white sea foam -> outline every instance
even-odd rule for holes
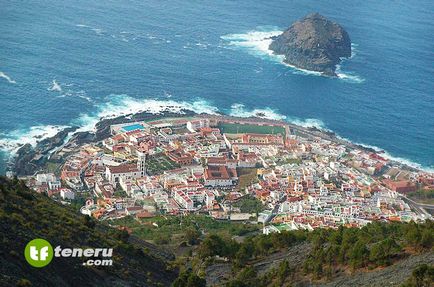
[[[93,103],[93,101],[86,93],[86,91],[82,90],[78,90],[80,91],[74,92],[73,91],[72,95],[85,100],[91,103]]]
[[[126,95],[110,95],[110,101],[100,106],[95,114],[83,114],[71,123],[71,125],[81,127],[76,131],[94,131],[97,123],[103,118],[109,118],[141,112],[146,112],[156,114],[164,112],[182,113],[183,109],[200,113],[215,114],[219,112],[218,108],[212,105],[208,102],[202,99],[191,102],[169,100],[147,99],[142,100],[133,98]],[[0,149],[8,152],[12,155],[23,145],[28,143],[34,146],[43,139],[54,136],[60,131],[69,126],[62,126],[48,125],[46,126],[36,126],[26,129],[16,130],[7,134],[0,134]],[[302,119],[285,116],[270,108],[256,108],[248,109],[242,104],[232,104],[229,114],[230,116],[247,117],[254,116],[267,119],[282,120],[304,127],[314,127],[323,130],[329,131],[321,120],[317,119]],[[429,172],[434,172],[433,168],[426,167],[407,159],[394,156],[377,147],[364,144],[356,143],[356,144],[370,148],[378,152],[384,157],[390,160]],[[340,137],[348,142],[350,140]]]
[[[86,28],[92,30],[95,34],[100,35],[104,34],[105,31],[103,29],[94,27],[88,25],[82,24],[77,24],[74,26],[82,28]]]
[[[427,172],[434,173],[434,167],[427,167],[422,165],[418,163],[416,163],[408,159],[391,155],[389,152],[385,151],[383,151],[383,152],[381,155],[390,160],[393,161],[418,169],[422,170]]]
[[[268,119],[281,120],[285,120],[287,117],[284,115],[280,114],[274,110],[270,108],[266,107],[267,108],[256,108],[249,110],[242,104],[237,103],[232,105],[230,111],[229,110],[229,115],[233,116],[242,117],[256,117]]]
[[[312,128],[312,127],[325,131],[331,131],[325,126],[324,122],[318,119],[311,118],[303,119],[294,118],[290,117],[292,118],[288,118],[288,122],[289,122],[293,124],[307,128]]]
[[[273,51],[269,49],[269,46],[272,42],[271,36],[272,37],[280,35],[283,31],[275,27],[268,31],[250,31],[244,34],[230,34],[222,36],[220,38],[228,42],[229,47],[240,48],[246,50],[250,54],[257,57],[275,62],[286,66],[291,68],[292,73],[296,74],[300,74],[321,76],[323,75],[319,72],[302,69],[284,62],[285,57],[282,55],[276,55]]]
[[[102,29],[98,28],[91,28],[92,32],[93,31],[98,35],[104,34],[103,33],[104,31]]]
[[[351,57],[348,59],[351,59],[355,57],[357,55],[358,51],[358,46],[360,46],[356,43],[351,43]]]
[[[343,72],[341,68],[341,65],[336,65],[336,71],[335,71],[338,78],[343,80],[344,81],[352,83],[363,83],[365,80],[361,77],[351,72]]]
[[[11,132],[7,134],[2,134],[0,141],[0,149],[8,152],[14,154],[19,148],[25,144],[30,144],[34,146],[40,141],[46,138],[52,137],[62,130],[69,126],[51,125],[47,125],[45,126],[39,125],[28,128],[16,130]]]
[[[0,78],[2,78],[7,79],[5,80],[12,84],[16,84],[16,81],[14,80],[9,76],[3,72],[0,71]]]
[[[351,45],[351,57],[347,59],[348,58],[341,58],[341,64],[335,65],[337,66],[336,67],[336,71],[335,71],[338,78],[344,81],[352,83],[362,83],[366,80],[365,79],[357,75],[353,72],[346,72],[342,71],[342,66],[340,65],[346,61],[355,57],[358,52],[357,48],[359,44],[353,43]]]
[[[290,123],[301,126],[306,128],[310,127],[314,127],[325,131],[329,131],[321,120],[309,118],[305,119],[301,119],[293,117],[289,117],[279,113],[275,110],[269,107],[263,108],[258,108],[248,109],[242,104],[237,103],[232,105],[228,115],[240,117],[257,117],[266,119],[279,120],[284,120]]]
[[[283,31],[276,27],[274,27],[265,31],[261,30],[252,31],[242,34],[230,34],[222,36],[220,38],[227,42],[227,47],[238,48],[244,49],[251,55],[282,64],[290,68],[293,74],[298,74],[320,76],[324,76],[321,72],[306,70],[284,62],[284,56],[275,54],[268,48],[272,41],[271,37],[280,35]],[[336,72],[338,78],[344,81],[354,83],[361,83],[365,80],[351,72],[343,72],[338,64]],[[356,55],[356,50],[357,44],[352,44],[352,55],[350,59]]]
[[[195,42],[195,46],[199,47],[203,49],[207,49],[210,44],[206,43],[197,42],[196,44]]]
[[[171,98],[173,95],[169,92],[165,90],[164,91],[164,96],[168,98]]]
[[[80,126],[80,131],[93,131],[97,122],[102,118],[111,118],[141,112],[146,112],[156,114],[166,112],[181,113],[185,110],[193,111],[199,113],[216,114],[219,109],[211,105],[203,99],[197,99],[196,101],[190,102],[169,100],[147,99],[142,99],[142,100],[133,98],[126,95],[111,95],[109,102],[104,104],[99,107],[97,112],[93,114],[82,114],[79,119],[76,120],[72,123]]]
[[[229,34],[220,37],[227,42],[230,47],[234,47],[236,48],[240,47],[246,49],[249,54],[260,57],[266,57],[277,62],[282,63],[285,56],[279,55],[274,55],[272,50],[269,49],[269,45],[270,45],[272,41],[271,37],[277,36],[284,32],[276,28],[269,31],[250,31],[246,33],[242,34]]]
[[[62,92],[62,88],[60,84],[55,80],[57,79],[54,79],[51,84],[51,85],[48,89],[49,91],[53,91]]]
[[[70,83],[71,84],[64,83],[60,84],[55,78],[47,89],[48,91],[52,91],[57,92],[60,94],[56,98],[75,97],[80,98],[85,100],[93,104],[93,100],[86,94],[86,91],[82,90],[78,90],[78,91],[73,89],[74,84]]]

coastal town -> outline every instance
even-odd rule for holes
[[[212,115],[197,115],[181,117],[167,117],[110,125],[110,136],[102,140],[81,145],[69,142],[57,149],[55,155],[65,160],[52,170],[43,170],[32,176],[24,177],[29,187],[65,204],[80,203],[80,212],[101,220],[117,219],[129,216],[139,220],[160,215],[171,216],[180,216],[188,214],[202,214],[218,220],[257,223],[264,234],[289,230],[312,230],[318,228],[361,227],[373,221],[412,221],[421,222],[432,218],[428,209],[433,206],[417,203],[406,196],[411,192],[434,189],[434,174],[402,165],[388,159],[379,152],[355,145],[320,130],[300,127],[286,122],[256,118],[241,118]],[[248,211],[241,210],[238,203],[246,200],[255,201],[260,208]]]

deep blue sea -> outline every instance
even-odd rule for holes
[[[53,134],[64,126],[79,125],[82,130],[90,129],[99,117],[141,110],[159,111],[169,106],[173,109],[185,108],[200,112],[220,112],[246,116],[260,113],[265,116],[328,129],[349,140],[383,149],[391,156],[434,169],[434,1],[230,1],[226,0],[210,1],[120,1],[10,1],[0,0],[0,140],[2,173],[7,158],[21,143],[34,143],[39,139]],[[353,43],[353,57],[343,62],[339,70],[340,78],[328,78],[282,65],[281,58],[269,54],[266,38],[283,30],[296,20],[311,12],[318,12],[341,24],[348,32]]]

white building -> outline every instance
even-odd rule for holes
[[[70,200],[74,200],[75,198],[75,193],[71,190],[66,188],[62,188],[60,191],[60,197],[65,200],[65,199]]]
[[[213,192],[209,191],[205,193],[205,205],[208,207],[212,207],[213,203],[215,199],[215,196]]]
[[[61,183],[59,179],[52,173],[48,173],[46,174],[38,174],[36,177],[36,185],[44,185],[44,184],[48,185],[48,189],[51,190],[55,190],[60,188],[61,187]]]
[[[186,126],[188,130],[192,132],[196,132],[198,129],[206,127],[209,127],[210,123],[209,119],[194,119],[196,120],[188,121],[186,125]]]
[[[140,177],[140,173],[138,170],[136,165],[130,164],[123,164],[125,165],[115,166],[106,166],[106,179],[114,186],[118,183],[119,183],[121,177],[127,179],[131,179]]]
[[[238,179],[237,177],[236,170],[234,169],[230,169],[225,166],[221,165],[215,165],[211,166],[207,166],[209,167],[205,170],[204,177],[204,185],[206,186],[217,187],[225,187],[233,185],[234,181]]]
[[[193,200],[184,193],[183,191],[179,190],[174,192],[174,198],[177,203],[183,208],[188,210],[192,210],[194,209]]]

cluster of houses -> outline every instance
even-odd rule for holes
[[[36,177],[32,177],[27,181],[27,185],[32,188],[39,193],[46,193],[49,197],[56,196],[63,200],[75,200],[75,194],[73,190],[69,188],[62,186],[61,180],[53,173],[40,173],[35,176]]]
[[[77,193],[89,192],[89,199],[82,208],[82,213],[99,218],[120,217],[130,215],[140,218],[153,216],[157,211],[173,215],[191,212],[204,212],[219,218],[237,218],[247,221],[250,216],[236,215],[236,210],[228,207],[228,203],[235,202],[247,196],[260,200],[266,209],[257,215],[256,221],[264,224],[264,233],[278,232],[282,230],[305,229],[309,230],[320,227],[335,228],[340,225],[362,226],[374,220],[406,221],[424,219],[398,195],[434,185],[434,175],[420,171],[410,171],[391,165],[389,161],[375,152],[350,147],[342,143],[329,140],[316,136],[303,136],[293,131],[282,123],[255,122],[223,117],[186,117],[115,125],[111,126],[111,136],[101,142],[82,145],[69,154],[58,175],[50,174],[39,174],[28,181],[35,190],[72,201]],[[261,127],[260,132],[239,132],[245,125]],[[279,133],[264,133],[264,125],[275,125]],[[237,126],[237,131],[226,132],[224,125]],[[245,182],[245,169],[255,176]]]
[[[356,227],[360,227],[375,220],[398,221],[415,221],[424,220],[431,217],[429,213],[416,213],[401,196],[421,188],[433,189],[433,174],[417,170],[413,171],[405,170],[391,164],[388,160],[369,150],[352,149],[345,146],[328,140],[296,137],[292,139],[288,155],[266,160],[267,168],[260,170],[260,182],[249,187],[249,192],[271,208],[279,206],[274,216],[268,220],[272,223],[264,227],[263,233],[278,232],[288,230],[324,228],[336,228],[341,225]],[[285,156],[294,156],[303,160],[294,164],[292,160],[285,160]]]

